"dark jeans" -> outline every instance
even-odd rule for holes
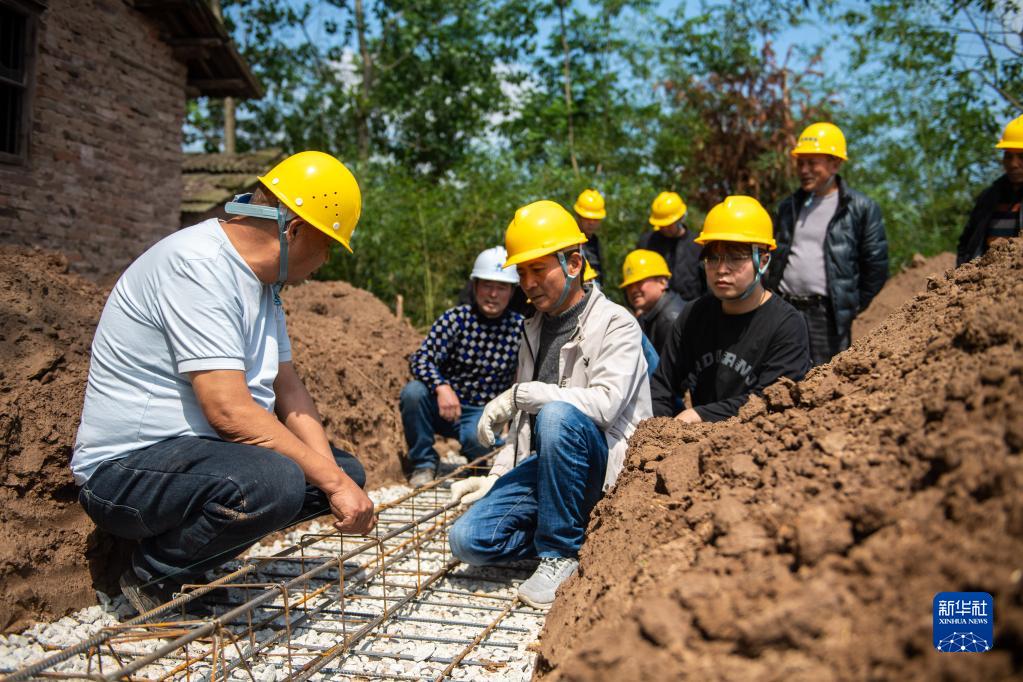
[[[434,435],[439,434],[448,438],[456,438],[460,443],[462,454],[471,461],[489,451],[478,442],[476,435],[477,423],[484,407],[461,403],[461,415],[457,422],[450,422],[440,416],[436,395],[422,382],[413,380],[404,387],[400,395],[400,410],[405,439],[408,447],[408,459],[412,469],[425,468],[437,469],[439,457],[434,447]],[[504,441],[498,440],[494,447],[502,445]]]
[[[115,536],[139,542],[132,555],[132,565],[140,579],[151,582],[169,580],[180,584],[196,580],[207,570],[219,566],[271,532],[329,512],[329,503],[322,491],[307,484],[303,472],[293,460],[267,448],[196,437],[177,437],[131,453],[126,457],[101,463],[80,491],[79,502],[99,528]],[[353,455],[332,447],[337,464],[361,487],[365,484],[365,470]]]
[[[498,479],[487,495],[473,504],[453,525],[449,534],[449,545],[454,556],[468,564],[481,565],[540,557],[576,557],[582,544],[591,511],[601,497],[608,455],[606,438],[593,421],[566,401],[546,404],[538,413],[535,421],[537,454],[529,457]]]
[[[849,332],[841,333],[836,326],[833,308],[830,299],[821,296],[805,297],[782,296],[800,312],[807,324],[811,358],[813,366],[826,364],[837,354],[849,348],[851,344],[851,336]]]

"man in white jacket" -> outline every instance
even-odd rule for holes
[[[558,587],[575,572],[588,518],[596,502],[612,487],[623,466],[627,442],[639,422],[653,414],[640,328],[633,315],[582,280],[584,261],[579,247],[586,239],[567,210],[552,201],[539,201],[519,209],[506,232],[507,266],[516,265],[523,290],[539,313],[525,322],[519,353],[516,384],[486,405],[478,424],[478,439],[483,445],[492,444],[503,425],[511,421],[510,441],[499,451],[489,476],[470,478],[452,485],[452,496],[475,504],[453,526],[448,539],[453,554],[467,564],[482,565],[540,557],[540,567],[519,587],[519,598],[537,609],[551,605]]]

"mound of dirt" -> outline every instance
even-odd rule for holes
[[[397,399],[402,388],[410,379],[407,356],[417,348],[422,338],[407,321],[399,321],[386,306],[371,294],[342,281],[323,282],[311,281],[285,291],[283,295],[288,315],[288,327],[293,346],[296,368],[313,397],[322,416],[327,433],[335,445],[355,453],[368,469],[368,487],[376,487],[386,482],[403,480],[401,461],[405,449]]]
[[[0,284],[5,300],[0,309],[0,485],[0,626],[5,631],[27,625],[26,618],[61,614],[96,602],[86,558],[87,537],[94,527],[77,503],[77,492],[68,466],[81,412],[89,361],[89,345],[104,302],[104,293],[92,283],[68,272],[68,262],[59,254],[0,246]]]
[[[67,262],[60,254],[0,246],[0,283],[6,299],[0,310],[0,526],[0,628],[5,632],[21,629],[33,619],[52,618],[96,602],[94,586],[113,591],[123,556],[123,546],[96,530],[77,502],[77,492],[68,467],[82,407],[89,362],[89,348],[107,291],[68,271]],[[420,336],[368,293],[341,282],[316,282],[289,289],[285,294],[297,367],[312,393],[334,443],[359,455],[366,466],[370,486],[398,479],[403,445],[396,398],[408,375],[406,356],[419,343]]]
[[[1019,679],[1023,670],[1023,411],[1023,243],[1016,240],[930,284],[875,331],[801,382],[779,381],[727,423],[689,426],[664,418],[645,421],[631,441],[627,467],[613,493],[599,504],[590,522],[579,575],[566,584],[548,618],[542,638],[539,678],[563,680],[656,679],[732,680]],[[980,656],[937,653],[931,641],[932,599],[940,591],[986,591],[995,598],[995,649]]]
[[[928,278],[941,277],[946,271],[955,267],[955,253],[945,252],[928,258],[917,253],[908,265],[900,272],[888,280],[882,290],[873,300],[867,309],[853,321],[852,338],[858,340],[868,335],[894,311],[926,289]]]

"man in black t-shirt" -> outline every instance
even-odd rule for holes
[[[811,366],[807,328],[802,316],[789,304],[765,289],[761,281],[775,246],[771,216],[753,197],[732,195],[709,211],[697,243],[704,247],[701,256],[710,293],[689,304],[676,321],[670,339],[661,351],[661,363],[650,381],[654,416],[672,416],[685,422],[720,421],[735,415],[752,393],[761,391],[781,376],[800,381]],[[694,407],[678,412],[675,406],[688,390]]]

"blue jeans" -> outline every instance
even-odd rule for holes
[[[197,437],[173,438],[100,465],[79,492],[79,502],[99,528],[115,536],[138,541],[132,557],[132,565],[138,577],[146,581],[192,582],[205,572],[234,557],[267,534],[329,512],[329,504],[323,492],[307,483],[300,467],[292,459],[266,448]],[[362,465],[349,453],[332,448],[337,463],[361,488],[366,482]]]
[[[471,461],[489,451],[478,442],[476,435],[477,423],[484,407],[461,403],[461,415],[456,423],[450,422],[440,416],[436,395],[422,382],[413,380],[404,387],[400,395],[400,410],[411,469],[428,468],[436,469],[440,458],[433,446],[435,433],[450,438],[457,438],[461,446],[462,454]],[[495,446],[503,444],[499,439]]]
[[[593,421],[568,402],[552,402],[543,407],[536,416],[535,425],[537,452],[500,478],[486,496],[473,504],[453,525],[449,534],[449,544],[453,555],[468,564],[481,565],[540,557],[576,557],[581,547],[591,511],[601,497],[608,456],[606,438]]]

